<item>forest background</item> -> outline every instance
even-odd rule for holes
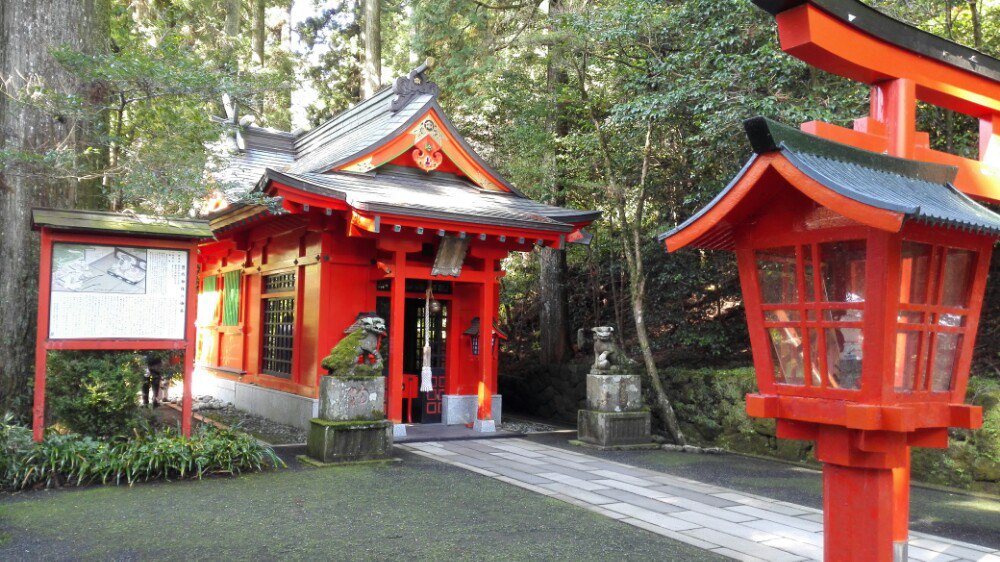
[[[749,421],[742,412],[742,394],[753,387],[748,340],[734,258],[728,253],[689,251],[668,255],[654,239],[709,201],[736,173],[751,154],[740,122],[760,114],[792,125],[816,119],[847,126],[868,111],[867,88],[811,68],[779,50],[774,20],[747,0],[90,0],[70,1],[4,0],[0,13],[0,277],[0,411],[27,412],[33,347],[38,241],[30,231],[27,211],[33,206],[96,208],[163,214],[190,214],[202,200],[227,189],[212,178],[211,170],[223,166],[235,132],[249,124],[286,130],[314,127],[432,56],[431,79],[441,87],[440,103],[479,152],[524,193],[555,204],[603,210],[591,244],[562,252],[543,249],[507,260],[501,315],[510,337],[503,352],[501,390],[511,405],[534,414],[572,418],[581,398],[583,353],[574,347],[576,328],[610,325],[647,375],[651,403],[665,435],[799,460],[809,458],[808,446],[777,443],[768,424]],[[962,485],[1000,482],[1000,318],[1000,282],[995,258],[973,369],[972,399],[992,407],[983,437],[962,434],[950,452],[927,458],[927,479]],[[872,0],[869,4],[913,25],[996,56],[1000,53],[1000,0]],[[978,126],[974,119],[922,105],[917,118],[935,148],[976,158]]]

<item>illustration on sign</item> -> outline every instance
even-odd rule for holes
[[[108,246],[87,246],[67,244],[56,244],[53,250],[53,291],[142,294],[146,292],[147,253],[145,248],[128,248]]]
[[[52,282],[49,333],[51,339],[127,338],[132,339],[183,339],[185,335],[187,251],[69,243],[55,243],[52,250]]]

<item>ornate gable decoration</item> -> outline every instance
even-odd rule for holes
[[[428,58],[425,63],[414,69],[406,76],[398,77],[394,82],[392,88],[394,95],[390,102],[389,106],[390,110],[394,112],[398,111],[404,107],[417,95],[426,94],[434,96],[438,95],[440,91],[438,86],[432,82],[427,81],[423,74],[433,63],[433,58]]]

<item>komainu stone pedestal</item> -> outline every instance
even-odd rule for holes
[[[320,417],[311,419],[307,445],[308,458],[323,463],[355,462],[388,459],[392,456],[393,438],[393,423],[385,418],[383,410],[385,387],[385,377],[355,378],[325,376],[320,379]]]
[[[652,442],[650,413],[644,406],[642,401],[641,380],[638,375],[597,372],[592,371],[587,377],[587,401],[588,409],[578,411],[578,439],[582,444],[604,448],[637,448],[656,445]]]
[[[310,423],[307,447],[309,457],[322,463],[356,462],[361,461],[389,459],[392,454],[393,441],[392,432],[392,422],[388,420],[362,421],[333,421],[314,418]]]

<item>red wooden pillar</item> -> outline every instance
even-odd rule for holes
[[[192,382],[197,339],[197,330],[196,325],[198,292],[197,287],[199,275],[197,244],[192,244],[188,252],[186,314],[184,363],[181,428],[185,437],[191,437],[192,421]]]
[[[394,278],[391,285],[390,300],[390,317],[389,334],[390,342],[389,375],[387,383],[388,405],[388,418],[395,424],[402,424],[403,361],[404,343],[405,309],[406,254],[405,250],[395,250],[392,270]]]
[[[887,469],[852,467],[826,463],[823,469],[824,527],[825,558],[826,562],[855,561],[889,562],[893,560],[892,540],[894,517],[894,487],[893,470]]]
[[[980,161],[987,161],[988,156],[991,159],[987,163],[996,166],[999,162],[997,160],[1000,156],[1000,114],[995,114],[988,117],[980,119],[979,157]]]
[[[905,554],[908,543],[909,530],[910,479],[911,455],[910,447],[908,445],[904,454],[905,462],[903,466],[892,469],[893,485],[893,534],[892,539],[895,550],[901,550]],[[896,559],[905,560],[906,557],[896,556]]]
[[[916,85],[911,79],[898,78],[885,82],[876,84],[875,88],[880,92],[880,103],[873,108],[877,111],[875,116],[877,120],[885,124],[888,137],[888,154],[902,158],[913,158],[914,153],[916,130]]]
[[[48,228],[42,228],[39,271],[39,286],[37,314],[35,366],[34,399],[33,404],[33,438],[36,443],[44,439],[45,419],[45,398],[47,366],[47,352],[46,345],[49,333],[49,303],[51,284],[51,258],[52,242]]]
[[[474,425],[475,430],[483,432],[496,432],[492,411],[492,398],[495,393],[495,379],[493,375],[493,347],[492,343],[494,319],[496,307],[495,298],[495,284],[494,260],[493,256],[486,256],[484,268],[484,280],[482,284],[479,339],[480,359],[479,363],[480,373],[480,379],[478,385],[478,404],[477,419]]]

